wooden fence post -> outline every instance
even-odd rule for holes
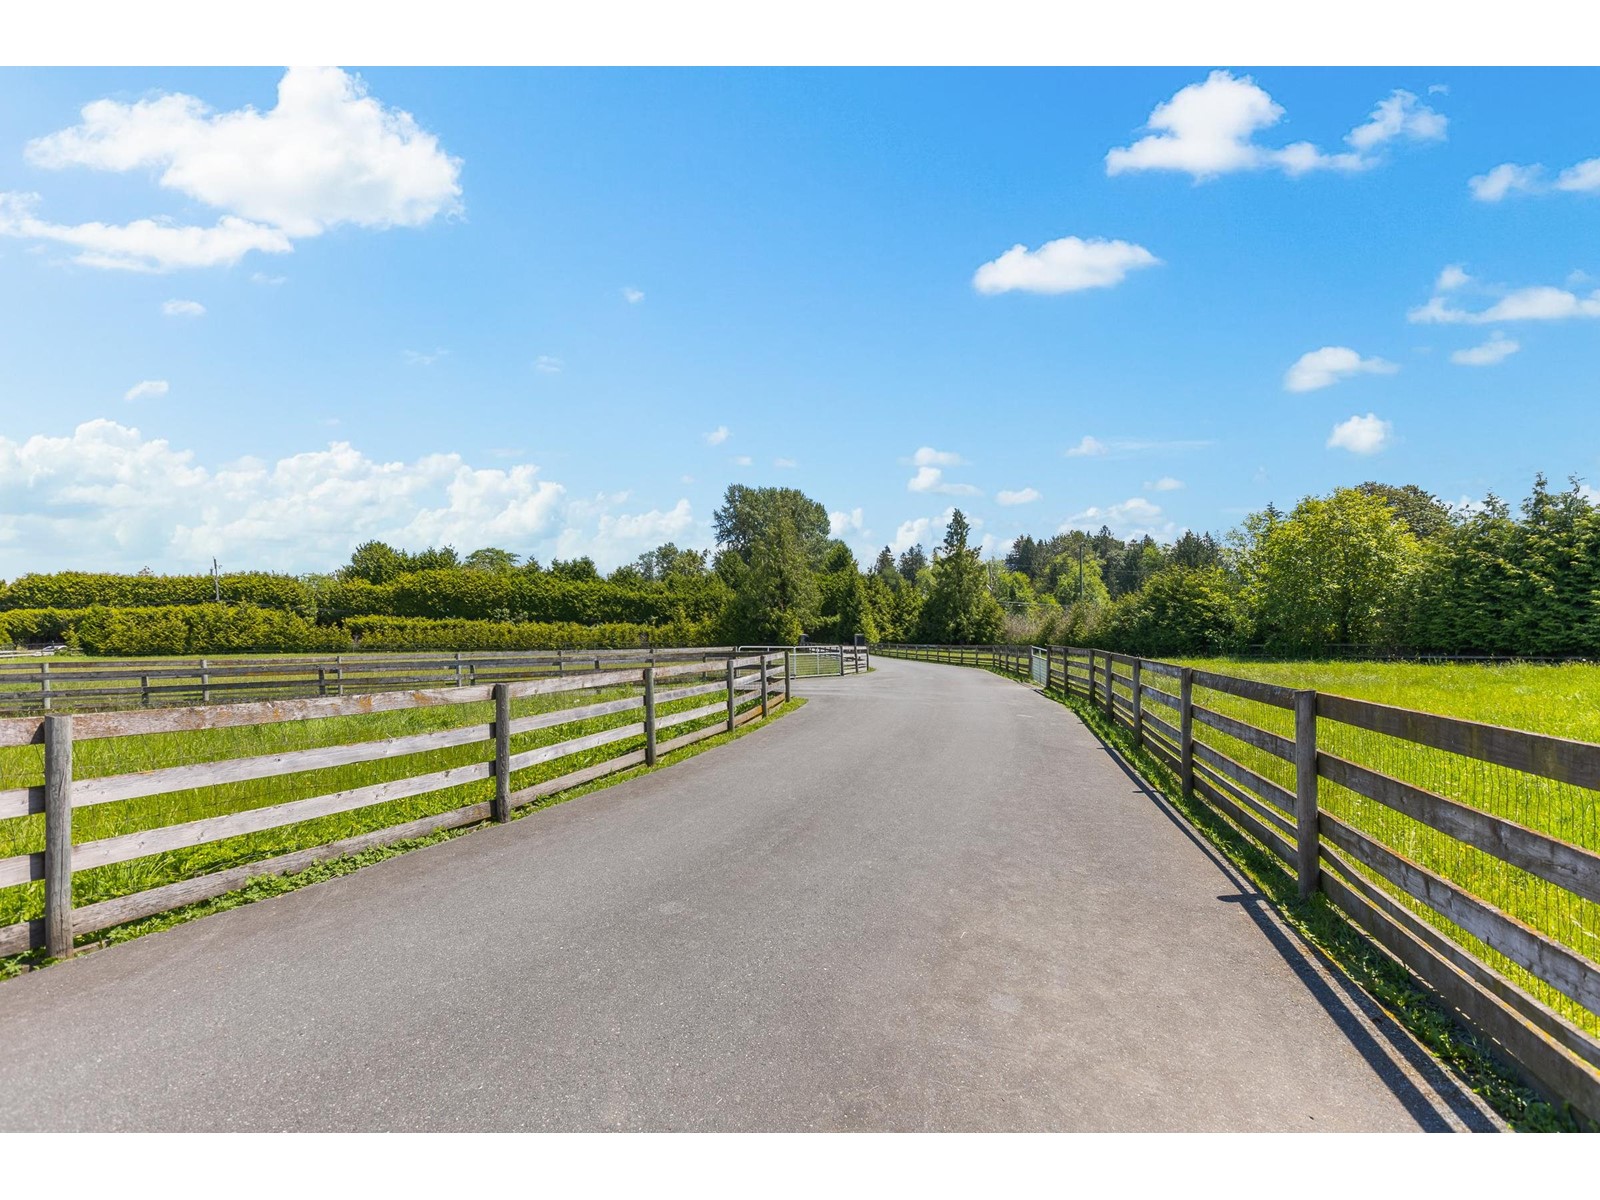
[[[211,694],[209,684],[210,679],[207,660],[203,658],[200,661],[201,673],[202,703],[211,703]]]
[[[71,715],[52,715],[45,718],[43,727],[44,741],[46,844],[45,855],[45,939],[47,955],[54,958],[69,958],[73,952],[72,875],[72,811],[73,736]]]
[[[841,678],[845,675],[845,646],[841,643],[839,647],[839,674]],[[763,655],[763,676],[765,671],[765,658]],[[763,712],[764,717],[766,712]]]
[[[760,656],[759,676],[761,717],[764,721],[769,716],[768,703],[768,662],[767,657],[764,653]],[[841,675],[843,674],[842,667],[842,647],[841,650]]]
[[[344,695],[343,666],[342,655],[336,655],[336,669],[337,695]]]
[[[1114,660],[1111,652],[1107,651],[1105,657],[1105,682],[1106,704],[1108,717],[1114,725],[1115,721],[1114,690]]]
[[[463,687],[463,672],[461,652],[456,650],[454,658],[455,684],[457,688]]]
[[[1296,811],[1299,891],[1301,898],[1309,898],[1319,887],[1318,777],[1317,764],[1316,691],[1306,689],[1295,691],[1295,735]]]
[[[1179,742],[1180,756],[1180,783],[1184,798],[1192,798],[1194,777],[1193,762],[1193,721],[1192,702],[1193,668],[1180,668]]]
[[[784,702],[786,706],[791,701],[791,680],[793,671],[792,652],[786,651],[784,657]]]
[[[149,707],[151,698],[149,676],[145,674],[140,676],[141,682],[141,705],[145,707]]]
[[[726,666],[727,712],[727,732],[732,733],[735,728],[736,705],[734,656],[730,653]]]
[[[647,766],[654,766],[656,762],[656,711],[655,688],[655,667],[647,667],[643,669],[645,753],[645,762]]]
[[[41,660],[41,693],[43,710],[48,711],[52,708],[52,701],[48,662]]]
[[[1094,650],[1091,648],[1087,650],[1088,670],[1088,685],[1087,698],[1092,705],[1096,695],[1096,684],[1095,679],[1096,671]]]
[[[1132,729],[1134,749],[1142,749],[1143,731],[1141,660],[1137,657],[1132,661],[1131,670]]]
[[[1045,646],[1045,653],[1046,667],[1045,690],[1047,694],[1053,686],[1053,652],[1051,647]]]
[[[495,737],[495,792],[491,806],[492,820],[503,823],[510,820],[510,693],[508,683],[498,683],[493,686],[493,696],[495,707],[494,729]]]

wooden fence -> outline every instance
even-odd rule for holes
[[[737,651],[736,647],[642,648],[638,649],[422,653],[395,652],[325,656],[270,656],[227,658],[190,658],[34,660],[0,662],[0,713],[15,713],[161,706],[303,696],[334,696],[419,687],[459,687],[553,676],[558,678],[648,665],[718,661]]]
[[[1510,800],[1557,793],[1591,832],[1600,802],[1600,746],[1097,650],[1067,647],[875,645],[880,656],[988,667],[1091,702],[1173,773],[1186,797],[1198,796],[1286,865],[1304,897],[1319,891],[1503,1053],[1537,1087],[1600,1123],[1600,852],[1486,810],[1472,793],[1473,780],[1504,779]],[[1437,773],[1457,782],[1458,799],[1398,777],[1405,756],[1433,756],[1462,768]],[[1355,761],[1360,740],[1377,745],[1392,774]],[[1230,706],[1262,713],[1255,723],[1220,710]]]
[[[637,764],[653,765],[659,756],[766,716],[790,697],[790,681],[780,658],[755,655],[541,678],[433,689],[130,712],[64,713],[0,720],[0,748],[43,745],[43,785],[0,790],[0,821],[43,813],[44,851],[0,858],[0,890],[43,881],[43,918],[0,926],[0,955],[42,947],[55,957],[70,955],[75,937],[233,891],[257,876],[298,872],[316,862],[487,820],[504,822],[517,807]],[[87,778],[74,771],[74,751],[93,741],[258,726],[490,702],[493,720],[411,735]],[[494,782],[489,797],[418,819],[74,908],[73,874],[488,780]],[[86,807],[395,758],[456,747],[475,749],[461,765],[305,798],[73,844],[73,815]],[[619,714],[637,714],[639,720],[513,753],[513,737]],[[514,790],[513,777],[519,772],[602,747],[624,748],[643,739],[637,748]],[[626,690],[625,697],[512,717],[512,702],[594,689]],[[662,739],[666,730],[687,725],[691,730]],[[677,701],[705,699],[685,711]]]

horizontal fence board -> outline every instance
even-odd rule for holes
[[[1180,760],[1176,751],[1162,740],[1154,738],[1148,738],[1143,747],[1148,751],[1164,766],[1169,770],[1176,773],[1180,770]]]
[[[42,785],[8,789],[0,792],[0,820],[8,819],[44,811],[44,789]]]
[[[1176,679],[1181,676],[1181,668],[1175,665],[1151,660],[1141,660],[1142,664],[1141,670],[1145,673],[1151,673]]]
[[[1321,832],[1329,841],[1397,887],[1592,1012],[1600,1016],[1600,967],[1522,922],[1474,896],[1443,877],[1391,851],[1348,824],[1324,812],[1318,815]]]
[[[1181,707],[1181,702],[1179,697],[1142,681],[1141,686],[1141,693],[1146,703],[1154,701],[1177,710]]]
[[[1297,858],[1297,848],[1268,824],[1241,806],[1217,786],[1212,777],[1207,777],[1201,768],[1194,771],[1194,788],[1211,804],[1281,859],[1288,870],[1292,870]]]
[[[492,688],[478,687],[387,692],[137,711],[79,713],[74,715],[74,738],[80,740],[172,732],[184,732],[340,716],[366,715],[419,707],[429,707],[489,701]],[[0,746],[24,745],[38,742],[43,716],[0,719]]]
[[[1600,1121],[1600,1073],[1509,1006],[1380,911],[1335,874],[1324,873],[1320,882],[1329,899],[1430,987],[1468,1022],[1492,1039],[1553,1095],[1566,1100],[1591,1120]]]
[[[1199,670],[1195,670],[1192,677],[1194,685],[1207,688],[1280,708],[1292,708],[1294,690],[1286,687]]]
[[[0,888],[15,886],[44,878],[44,853],[26,853],[0,859]]]
[[[1476,958],[1463,947],[1413,913],[1357,871],[1330,846],[1324,844],[1319,847],[1319,860],[1337,870],[1341,882],[1432,952],[1448,962],[1591,1065],[1600,1069],[1600,1044],[1566,1018]]]
[[[319,846],[183,880],[152,889],[88,905],[74,911],[74,932],[82,935],[219,896],[242,887],[252,879],[263,876],[293,874],[324,861],[486,820],[490,815],[490,803],[482,802]]]
[[[0,928],[0,956],[24,953],[45,944],[44,923],[42,919],[15,923]]]
[[[1555,838],[1406,783],[1328,753],[1318,753],[1318,772],[1325,778],[1589,900],[1600,904],[1600,854]]]
[[[655,694],[657,705],[672,701],[715,692],[726,692],[725,681],[720,680],[715,682],[668,689],[658,689]]]
[[[663,717],[658,717],[656,723],[657,731],[701,719],[713,715],[726,715],[726,702],[719,702]]]
[[[1203,760],[1195,759],[1195,771],[1235,802],[1241,804],[1290,838],[1296,837],[1296,826],[1288,817],[1231,780]]]
[[[645,751],[640,749],[604,761],[512,792],[509,797],[512,807],[523,806],[533,801],[583,784],[645,762]]]
[[[1113,670],[1111,676],[1115,683],[1131,689],[1133,682],[1131,676],[1125,676]]]
[[[1318,693],[1317,710],[1319,717],[1593,790],[1600,790],[1600,745],[1431,714],[1366,701]]]
[[[1194,703],[1191,707],[1194,721],[1290,762],[1294,761],[1294,743],[1292,739],[1259,728]]]
[[[1196,740],[1193,744],[1193,752],[1196,758],[1244,787],[1252,790],[1285,813],[1293,815],[1297,809],[1296,797],[1290,790],[1248,768],[1212,747]]]
[[[72,854],[75,872],[279,827],[489,778],[492,774],[492,763],[485,762],[300,800],[121,835],[75,846]]]
[[[644,734],[644,724],[640,722],[571,739],[558,743],[525,751],[511,756],[509,769],[514,773],[532,766],[551,761],[585,750],[591,749]]]
[[[363,763],[486,741],[492,734],[491,725],[482,724],[391,738],[252,757],[170,767],[123,775],[76,780],[72,787],[73,808],[172,792]]]
[[[1179,729],[1165,720],[1146,709],[1142,711],[1142,723],[1148,728],[1152,728],[1162,733],[1175,744],[1179,743],[1181,737]]]
[[[680,735],[674,738],[658,743],[657,749],[658,755],[664,755],[719,734],[727,732],[725,723]]]
[[[639,696],[563,709],[512,719],[509,723],[509,731],[512,736],[539,729],[547,728],[612,714],[643,708],[643,696]]]

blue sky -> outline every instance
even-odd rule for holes
[[[1525,494],[1535,471],[1600,481],[1594,390],[1600,308],[1600,128],[1593,70],[1305,69],[516,70],[8,69],[0,82],[0,576],[68,567],[99,569],[331,569],[365,538],[623,562],[661,541],[710,545],[709,518],[728,482],[798,486],[825,504],[858,554],[934,540],[952,503],[970,513],[989,547],[1074,526],[1170,538],[1186,527],[1224,533],[1248,510],[1369,478],[1420,485],[1452,501]]]

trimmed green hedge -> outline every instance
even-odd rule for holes
[[[67,571],[50,574],[25,574],[0,590],[0,609],[82,609],[98,606],[125,608],[215,604],[216,585],[210,575],[150,576]],[[259,572],[245,572],[220,575],[220,586],[223,604],[249,604],[314,616],[317,607],[311,586],[292,576]]]
[[[434,570],[412,573],[385,584],[373,584],[362,580],[332,581],[318,588],[318,609],[322,622],[332,623],[365,616],[412,617],[461,620],[572,623],[589,626],[613,623],[664,624],[676,618],[702,622],[722,612],[728,600],[728,588],[718,578],[635,584],[564,580],[544,574],[458,570]]]
[[[659,627],[619,622],[591,625],[566,622],[509,622],[383,617],[360,617],[347,620],[344,627],[353,635],[360,651],[536,650],[579,647],[597,649],[627,649],[639,647],[647,635],[658,646],[711,645],[711,632],[708,622],[673,622]]]
[[[0,645],[9,644],[25,645],[65,641],[69,631],[83,610],[74,610],[45,608],[0,611]]]
[[[246,605],[201,604],[177,606],[129,608],[92,607],[76,614],[65,640],[90,655],[119,657],[248,653],[261,654],[350,651],[353,647],[350,634],[341,628],[320,626],[294,613]]]

